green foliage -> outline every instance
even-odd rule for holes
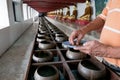
[[[96,16],[100,14],[105,6],[107,1],[109,0],[95,0],[95,4],[96,12]]]

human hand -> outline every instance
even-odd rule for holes
[[[107,53],[107,47],[109,47],[95,40],[93,41],[89,41],[84,43],[83,46],[77,46],[73,49],[77,50],[81,50],[80,51],[90,55],[97,56],[101,56],[102,57],[108,55],[104,53]]]
[[[79,45],[80,41],[84,37],[85,33],[82,30],[76,30],[76,31],[74,31],[71,34],[69,38],[69,41],[72,45]],[[76,39],[76,40],[75,39]],[[75,41],[74,40],[75,40]]]

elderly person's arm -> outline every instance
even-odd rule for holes
[[[77,50],[81,50],[80,51],[90,55],[102,57],[116,58],[119,58],[120,60],[120,47],[114,47],[107,45],[105,45],[99,42],[94,40],[95,41],[89,41],[83,44],[83,46],[77,46],[73,49]]]
[[[93,30],[96,30],[102,28],[105,22],[102,18],[98,17],[97,18],[82,28],[78,30],[73,31],[70,37],[69,38],[69,42],[73,45],[79,45],[80,40],[84,37],[85,34]],[[77,39],[76,43],[74,43],[74,39]]]

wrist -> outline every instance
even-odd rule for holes
[[[106,51],[106,55],[108,55],[105,57],[114,58],[120,58],[119,56],[119,52],[120,52],[119,48],[117,47],[108,46]]]
[[[104,56],[110,58],[114,56],[114,55],[111,54],[111,53],[113,49],[113,47],[109,46],[108,47],[107,45],[106,50],[104,54]]]
[[[86,26],[82,28],[81,27],[80,32],[83,32],[81,33],[85,34],[89,32],[87,28],[87,26]]]

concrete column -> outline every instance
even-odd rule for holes
[[[9,18],[8,17],[9,21],[9,24],[12,25],[15,23],[14,19],[13,6],[12,0],[7,0],[7,7]]]

